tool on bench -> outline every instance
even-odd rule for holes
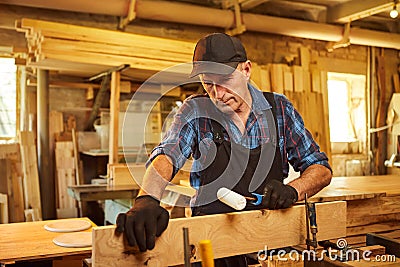
[[[264,195],[259,194],[255,193],[250,193],[255,197],[245,197],[246,200],[251,201],[250,203],[256,206],[261,204],[262,200],[264,196]]]
[[[316,216],[316,212],[315,203],[309,203],[307,199],[307,194],[305,194],[305,202],[306,216],[307,238],[306,240],[307,250],[310,250],[311,245],[314,248],[315,252],[318,246],[316,235],[318,231],[317,227]],[[310,237],[310,231],[312,235],[312,240]]]
[[[227,188],[223,187],[217,191],[217,196],[220,201],[233,208],[237,210],[242,210],[245,208],[248,201],[253,205],[260,205],[264,196],[264,195],[253,193],[251,194],[255,197],[246,197],[235,192]]]

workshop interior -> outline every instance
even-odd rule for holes
[[[251,267],[346,266],[400,266],[400,15],[400,0],[90,0],[84,1],[0,0],[0,266],[74,267],[79,266],[187,266],[219,267],[217,259],[245,255]],[[250,85],[258,90],[285,96],[301,116],[305,126],[328,160],[333,176],[329,184],[320,191],[302,198],[288,208],[243,210],[246,205],[260,205],[267,192],[243,196],[225,187],[218,189],[218,199],[236,211],[224,214],[194,216],[191,206],[198,193],[191,180],[197,158],[191,157],[174,172],[173,179],[166,185],[160,204],[170,217],[167,229],[155,239],[155,248],[144,252],[128,243],[124,234],[116,232],[117,217],[131,209],[146,177],[151,155],[170,131],[187,100],[205,93],[203,77],[190,77],[196,44],[203,37],[214,33],[223,33],[241,40],[251,64]],[[291,183],[304,174],[289,164],[290,169],[283,183]],[[285,144],[277,136],[279,145]]]

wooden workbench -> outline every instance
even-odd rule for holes
[[[400,238],[400,177],[393,175],[386,175],[382,176],[343,177],[337,177],[333,178],[331,184],[320,192],[311,198],[310,201],[321,202],[330,202],[338,200],[344,200],[347,202],[346,221],[346,240],[350,245],[357,246],[365,246],[365,234],[370,232],[382,234],[389,237],[396,238]],[[343,224],[332,218],[331,224],[339,223],[338,227]],[[109,190],[121,189],[125,187],[110,187]],[[128,186],[124,190],[133,190],[133,188]]]
[[[1,266],[22,262],[42,260],[51,260],[63,257],[80,257],[85,258],[90,257],[92,247],[76,248],[69,248],[57,246],[53,242],[54,238],[65,233],[58,233],[45,230],[44,226],[52,221],[39,221],[35,222],[28,222],[5,224],[0,224],[0,262]],[[81,218],[87,220],[94,226],[95,226],[88,218]],[[92,228],[85,230],[91,232]],[[65,220],[72,220],[70,219],[62,219]]]
[[[376,176],[363,176],[341,177],[333,177],[330,185],[319,192],[319,193],[312,197],[313,200],[321,202],[339,200],[352,200],[373,198],[379,196],[393,196],[400,195],[400,176],[392,175],[380,175]]]
[[[396,239],[400,239],[400,176],[392,175],[382,175],[378,176],[337,177],[333,177],[331,184],[310,199],[317,202],[323,202],[341,200],[347,201],[347,214],[346,227],[347,232],[346,239],[349,244],[356,246],[360,246],[365,245],[366,240],[365,233],[378,233]]]

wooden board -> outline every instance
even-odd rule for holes
[[[93,52],[105,54],[114,54],[119,56],[136,57],[153,58],[156,54],[158,58],[164,60],[180,62],[186,62],[190,60],[190,57],[186,54],[180,54],[175,51],[167,51],[159,50],[149,47],[142,47],[131,44],[122,43],[118,44],[111,44],[80,41],[79,42],[75,41],[55,39],[55,38],[44,37],[40,44],[40,48],[43,51],[50,51],[55,49],[55,46],[59,50],[63,49],[65,50],[77,52]],[[136,48],[132,49],[133,45]]]
[[[130,165],[122,164],[109,164],[108,167],[109,179],[108,184],[113,187],[116,186],[135,186],[139,188],[138,182],[141,180],[145,173],[145,168],[144,164],[128,164]],[[189,181],[190,172],[187,172],[181,169],[175,176],[171,183],[166,187],[166,191],[173,192],[186,196],[192,197],[197,191],[189,185],[179,185],[181,181]]]
[[[294,86],[294,92],[302,92],[304,91],[303,82],[303,71],[302,67],[298,66],[293,66]]]
[[[6,194],[4,194],[0,193],[0,223],[7,223],[9,222],[8,205],[8,199]]]
[[[317,142],[320,147],[321,151],[325,152],[329,159],[331,147],[329,136],[326,132],[329,128],[328,122],[324,114],[325,108],[323,99],[323,95],[319,93],[307,92],[307,90],[301,93],[296,91],[296,80],[295,83],[295,92],[290,92],[288,91],[284,94],[292,101],[293,105],[296,109],[301,115],[304,121],[306,127],[310,132],[313,136],[314,140]]]
[[[306,237],[305,214],[304,205],[299,205],[289,209],[272,211],[268,210],[250,211],[188,218],[172,219],[167,229],[157,241],[155,249],[144,253],[139,253],[137,249],[128,246],[122,235],[115,235],[115,226],[96,227],[93,231],[93,242],[92,263],[94,267],[105,266],[162,266],[183,264],[183,242],[182,227],[189,227],[189,243],[197,247],[200,240],[211,239],[215,258],[219,258],[263,250],[266,245],[270,249],[300,244],[304,242]],[[318,230],[317,239],[322,240],[345,236],[346,202],[331,202],[316,204]],[[197,248],[195,254],[195,262],[201,259]]]
[[[285,92],[290,91],[288,92],[293,92],[294,88],[293,81],[293,73],[292,75],[291,71],[285,71],[283,75],[284,79],[284,90]]]
[[[75,160],[74,153],[73,142],[69,141],[60,141],[56,142],[55,149],[57,186],[57,206],[59,215],[63,217],[62,213],[71,214],[77,214],[76,201],[72,197],[68,196],[67,190],[68,186],[76,185],[76,175]]]
[[[119,127],[119,122],[120,100],[120,80],[121,74],[118,70],[117,72],[113,71],[111,75],[111,85],[110,108],[110,113],[109,146],[109,164],[118,163],[118,141],[119,133],[118,135]]]
[[[272,64],[271,67],[271,87],[272,91],[278,93],[283,94],[284,90],[284,73],[283,71],[286,66],[285,64]]]
[[[1,235],[0,242],[0,264],[6,263],[31,260],[37,259],[42,260],[47,258],[67,256],[78,255],[85,255],[91,252],[91,247],[85,248],[65,248],[55,245],[52,241],[54,238],[60,235],[60,233],[50,232],[44,229],[44,225],[54,221],[27,222],[21,223],[16,223],[0,225],[0,231]],[[82,218],[88,221],[94,226],[95,226],[88,218]],[[89,232],[93,229],[88,229],[87,232]]]
[[[25,205],[25,209],[33,209],[33,220],[42,220],[42,218],[40,192],[39,178],[38,171],[37,158],[37,154],[34,136],[33,132],[22,131],[19,138],[20,140],[20,146],[24,178]]]
[[[22,169],[20,149],[19,144],[16,143],[12,144],[4,144],[0,145],[0,173],[2,176],[0,184],[0,192],[8,195],[8,206],[9,222],[21,222],[25,220],[24,215],[23,183],[23,173]]]
[[[136,184],[141,181],[145,173],[146,169],[145,164],[125,164],[121,163],[119,164],[108,164],[108,169],[109,185],[131,185]],[[185,165],[184,168],[180,169],[172,180],[171,182],[174,184],[180,184],[180,181],[184,180],[185,181],[189,181],[190,171],[190,165],[188,170]]]

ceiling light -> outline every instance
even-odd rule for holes
[[[398,1],[395,1],[394,4],[393,8],[390,12],[390,14],[389,12],[390,17],[394,19],[398,17],[398,13],[400,12],[397,11],[397,7],[396,2]]]

